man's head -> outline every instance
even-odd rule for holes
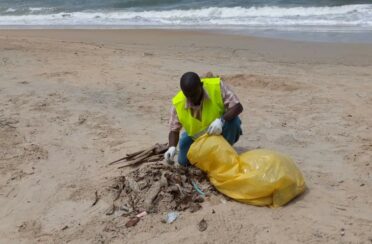
[[[180,86],[183,93],[192,103],[196,105],[200,103],[202,95],[203,95],[203,88],[202,90],[203,85],[200,78],[197,73],[192,72],[188,72],[184,74],[183,74],[180,80]]]

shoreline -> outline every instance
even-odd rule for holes
[[[124,45],[140,45],[151,46],[156,45],[166,47],[170,45],[182,48],[189,48],[189,46],[196,46],[200,42],[200,47],[213,48],[221,48],[235,52],[239,55],[247,53],[251,50],[256,50],[249,55],[256,61],[274,63],[327,64],[331,64],[335,62],[348,66],[360,65],[363,66],[370,66],[372,58],[372,43],[344,43],[310,42],[241,35],[208,31],[183,30],[143,29],[22,29],[20,30],[0,30],[0,37],[7,38],[18,38],[51,39],[69,42],[84,42],[110,46],[114,48]]]
[[[314,26],[292,27],[259,27],[231,26],[217,26],[219,27],[205,26],[192,27],[184,26],[153,26],[119,25],[4,25],[0,27],[0,31],[5,30],[79,30],[141,30],[180,31],[203,32],[218,33],[222,34],[275,39],[290,41],[325,43],[343,43],[366,44],[372,44],[372,29],[360,29],[353,27],[318,27]]]

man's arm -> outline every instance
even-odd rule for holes
[[[168,138],[169,140],[169,147],[173,147],[172,146],[176,147],[179,141],[179,131],[170,131],[169,134]]]
[[[223,116],[222,116],[225,121],[229,121],[233,119],[237,116],[243,111],[243,107],[240,102],[237,96],[232,90],[229,86],[227,86],[222,80],[220,84],[221,85],[221,89],[222,97],[226,112],[225,112]]]
[[[169,143],[169,147],[173,147],[172,146],[176,147],[179,141],[179,134],[182,128],[182,125],[179,120],[177,115],[176,110],[174,106],[172,106],[170,112],[170,117],[169,122],[170,130],[168,138]]]
[[[165,152],[164,157],[167,162],[170,163],[174,162],[174,158],[176,153],[176,147],[178,143],[179,139],[179,134],[182,127],[182,126],[179,120],[175,109],[173,105],[170,112],[170,121],[169,119],[170,130],[168,138],[169,142],[168,143],[168,150]]]
[[[222,116],[225,121],[229,121],[233,119],[240,114],[243,110],[243,105],[242,107],[241,103],[237,103],[239,104],[235,104],[233,107],[229,108],[227,112]]]

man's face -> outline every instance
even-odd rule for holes
[[[191,103],[195,105],[199,105],[201,100],[202,94],[203,93],[202,84],[201,84],[194,89],[190,91],[183,91],[184,94]]]

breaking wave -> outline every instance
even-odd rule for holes
[[[18,9],[7,9],[6,14],[0,13],[0,25],[61,25],[65,26],[72,25],[111,25],[125,26],[129,25],[140,26],[250,26],[342,26],[368,28],[372,28],[372,4],[361,4],[357,5],[348,5],[328,7],[289,7],[289,8],[270,6],[264,7],[214,7],[184,10],[140,11],[117,10],[113,11],[105,10],[98,11],[68,12],[52,12],[50,8],[50,14],[47,8],[30,8],[27,12],[20,15],[13,14]]]

